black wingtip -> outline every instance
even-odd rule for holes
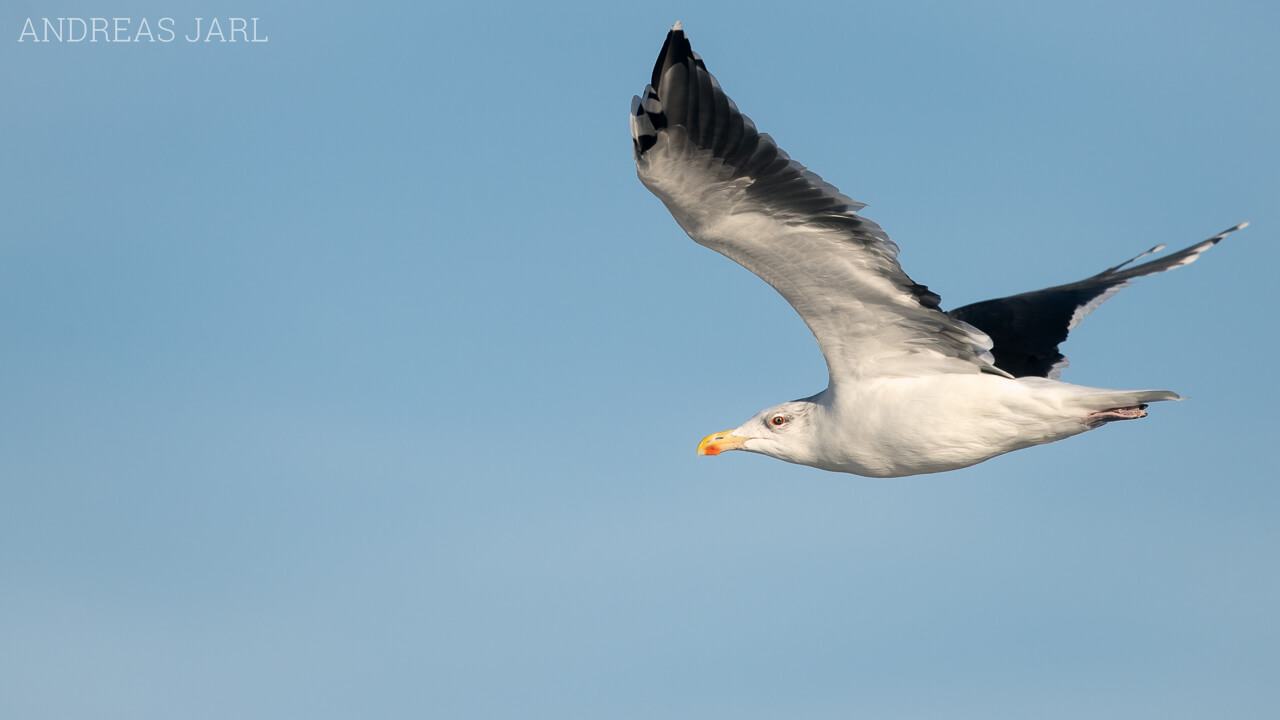
[[[1244,221],[1228,229],[1223,231],[1217,236],[1219,239],[1226,236],[1227,234],[1246,228],[1250,225],[1250,221]]]
[[[660,80],[666,69],[672,66],[691,61],[697,63],[698,61],[684,32],[681,22],[677,21],[669,31],[658,57],[653,70],[650,83],[655,89],[661,86]]]
[[[1215,235],[1204,242],[1215,245],[1231,233],[1245,228],[1249,226],[1249,221],[1244,221]]]

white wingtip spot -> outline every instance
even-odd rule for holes
[[[671,32],[683,31],[682,22],[677,20],[671,28]]]
[[[1231,233],[1247,227],[1250,225],[1249,221],[1245,221],[1223,231],[1210,240],[1219,240]]]
[[[1138,260],[1148,256],[1162,251],[1166,248],[1165,244],[1161,243],[1136,256],[1120,266],[1128,265]]]

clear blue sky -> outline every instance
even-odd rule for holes
[[[1280,104],[1275,3],[814,3],[521,3],[440,8],[437,3],[26,2],[0,9],[0,717],[13,718],[982,718],[1271,718],[1280,702],[1280,508],[1274,291],[1280,256]],[[1177,249],[1246,219],[1254,223],[1188,267],[1137,283],[1091,317],[1068,343],[1070,381],[1103,386],[1171,388],[1192,399],[1154,408],[1151,417],[943,475],[887,481],[835,475],[742,453],[696,459],[695,443],[769,405],[822,390],[826,373],[813,340],[787,305],[749,272],[692,243],[634,176],[626,113],[675,19],[739,106],[795,156],[854,198],[899,242],[906,271],[942,294],[946,307],[1082,278],[1161,241]],[[180,34],[198,17],[258,16],[266,43],[18,43],[25,18],[174,16]]]

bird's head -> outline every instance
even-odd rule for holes
[[[697,451],[699,455],[717,455],[728,450],[743,450],[767,455],[792,463],[809,464],[809,448],[813,439],[818,413],[818,405],[808,400],[797,400],[772,407],[762,411],[735,429],[709,435],[700,442]]]

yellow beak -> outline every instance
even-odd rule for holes
[[[710,434],[700,442],[696,452],[700,456],[708,455],[713,456],[725,451],[742,449],[743,445],[749,439],[734,435],[731,430]]]

